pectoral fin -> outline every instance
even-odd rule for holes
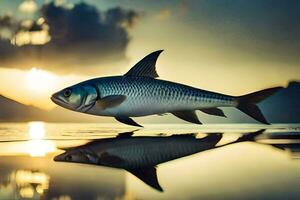
[[[120,105],[126,98],[126,96],[124,95],[109,95],[111,96],[107,96],[100,99],[96,101],[96,106],[101,109],[104,109],[114,107]]]
[[[223,117],[226,117],[224,113],[221,109],[217,108],[201,108],[203,109],[198,109],[201,111],[207,114],[212,115]]]
[[[110,153],[104,152],[103,152],[100,157],[99,162],[100,160],[101,164],[117,165],[119,165],[121,164],[125,161],[123,159],[117,156],[109,154]]]
[[[142,127],[144,127],[140,125],[130,118],[128,117],[123,116],[122,116],[115,117],[116,120],[120,122],[125,124],[135,126]]]
[[[198,124],[202,124],[199,120],[195,112],[196,111],[175,111],[177,112],[172,112],[172,114],[181,119],[189,122]]]
[[[152,167],[141,168],[126,170],[128,171],[134,175],[148,185],[152,187],[157,190],[162,192],[163,190],[158,181],[156,169],[155,167],[151,166]]]

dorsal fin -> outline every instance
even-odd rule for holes
[[[154,78],[158,77],[158,75],[156,71],[156,62],[158,57],[163,50],[160,50],[153,52],[148,55],[141,60],[130,69],[124,76],[141,76]]]
[[[133,169],[127,169],[127,171],[128,171],[134,175],[148,185],[156,189],[157,190],[162,192],[163,190],[159,183],[157,176],[156,167],[154,166],[150,166],[148,167]]]

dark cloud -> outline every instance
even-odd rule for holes
[[[189,9],[189,16],[185,19],[201,29],[205,26],[205,30],[213,33],[214,39],[222,40],[220,43],[231,46],[236,45],[239,51],[244,51],[248,53],[254,50],[258,57],[272,58],[276,62],[280,61],[287,62],[299,62],[300,38],[299,40],[300,30],[300,1],[296,0],[253,0],[249,1],[229,0],[206,0],[202,1],[192,1]]]
[[[263,0],[265,1],[257,0],[248,1],[228,0],[213,0],[211,1],[202,1],[199,6],[200,12],[198,13],[200,21],[205,21],[214,25],[223,25],[228,27],[237,26],[242,30],[246,30],[259,38],[279,40],[283,40],[288,38],[297,36],[300,29],[299,25],[300,11],[299,13],[300,6],[300,2],[296,0],[288,0],[284,1],[278,0]]]
[[[15,22],[14,22],[13,18],[9,15],[2,15],[4,16],[0,16],[0,26],[1,30],[3,28],[11,28]]]
[[[116,27],[121,26],[131,28],[135,25],[135,22],[137,18],[137,14],[136,12],[132,10],[128,11],[125,11],[119,7],[117,7],[107,11],[105,18],[106,18],[106,23],[112,25]]]
[[[13,34],[16,38],[12,43],[18,44],[23,41],[22,34],[37,34],[23,46],[14,45],[8,40],[2,37],[0,41],[0,67],[10,67],[29,68],[33,66],[39,66],[46,69],[64,72],[71,72],[82,67],[97,65],[112,61],[119,61],[125,58],[125,54],[126,48],[130,40],[128,30],[134,26],[139,16],[138,12],[131,10],[126,10],[120,7],[112,8],[104,12],[101,12],[91,5],[82,2],[74,5],[73,9],[57,6],[52,2],[42,6],[39,10],[39,19],[35,21],[19,21],[17,31]],[[9,27],[12,31],[12,26],[14,19],[10,17],[0,17],[0,32],[2,27]],[[51,41],[42,42],[42,40],[47,34]],[[35,43],[39,45],[33,45],[34,40],[41,40]]]

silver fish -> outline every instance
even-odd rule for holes
[[[197,124],[201,124],[195,112],[199,110],[207,114],[225,117],[225,113],[217,107],[236,107],[243,112],[260,122],[269,124],[256,104],[270,96],[283,87],[276,87],[263,90],[249,94],[237,97],[214,92],[208,91],[169,81],[157,79],[158,75],[156,71],[156,61],[162,50],[158,50],[146,56],[128,71],[125,75],[121,76],[104,77],[88,80],[66,88],[52,95],[51,99],[55,103],[65,108],[78,112],[101,116],[109,116],[113,117],[120,122],[130,125],[142,127],[129,117],[135,117],[152,115],[157,114],[171,113],[180,119]]]
[[[153,137],[145,136],[131,137],[131,133],[120,134],[115,138],[102,139],[96,140],[81,146],[63,149],[67,151],[57,156],[53,159],[56,161],[89,164],[105,166],[124,169],[136,176],[144,182],[157,190],[162,191],[162,189],[158,181],[156,171],[156,166],[165,162],[208,150],[221,147],[232,144],[245,141],[254,141],[255,137],[261,134],[265,130],[261,130],[253,133],[246,134],[234,141],[229,143],[217,146],[216,145],[222,138],[222,133],[212,133],[203,138],[198,138],[198,139],[191,134],[181,135],[174,135],[166,137]]]

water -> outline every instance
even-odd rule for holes
[[[158,165],[157,170],[158,182],[163,189],[163,193],[150,186],[126,170],[102,166],[61,162],[55,162],[53,158],[64,151],[58,148],[72,147],[85,144],[93,139],[115,138],[119,133],[136,130],[132,128],[113,124],[73,124],[33,122],[29,123],[0,123],[0,199],[57,199],[61,200],[78,199],[209,199],[300,199],[300,125],[281,124],[269,126],[261,125],[207,125],[201,126],[195,125],[150,125],[144,129],[135,131],[133,137],[148,136],[153,138],[166,137],[175,134],[197,133],[196,138],[200,139],[216,133],[222,133],[222,139],[216,144],[225,146],[200,152]],[[262,129],[266,129],[263,133],[257,136],[255,141],[242,142],[228,145],[224,145],[239,138],[242,134],[256,131]],[[165,150],[162,146],[161,151]]]

